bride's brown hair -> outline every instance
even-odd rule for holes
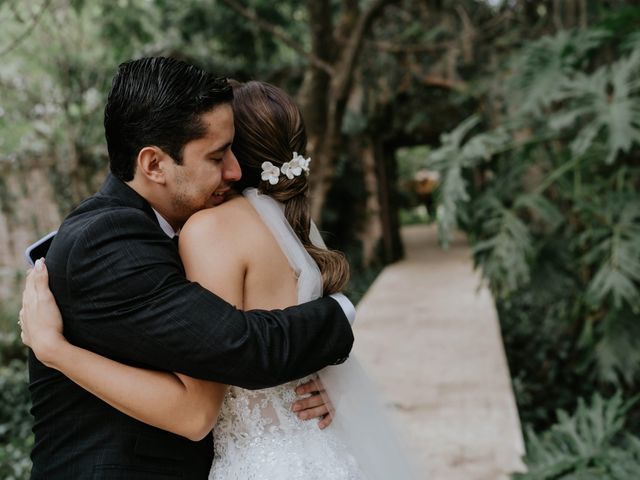
[[[293,151],[306,157],[307,136],[301,113],[294,101],[282,90],[272,85],[262,82],[254,81],[243,83],[230,80],[234,95],[233,104],[235,131],[235,137],[232,149],[241,166],[242,178],[235,187],[240,190],[247,187],[253,187],[279,201],[285,205],[285,216],[305,248],[317,264],[322,274],[323,282],[323,291],[325,295],[342,291],[349,279],[349,265],[343,253],[333,250],[328,250],[314,246],[309,239],[311,222],[308,177],[304,174],[290,179],[281,173],[278,184],[274,185],[261,179],[262,163],[267,161],[278,167],[292,159]]]

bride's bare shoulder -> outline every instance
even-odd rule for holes
[[[243,233],[249,233],[256,225],[256,218],[255,211],[244,197],[238,196],[218,206],[202,210],[191,216],[180,231],[180,241],[192,239],[210,239],[214,234],[218,242],[226,240],[236,242],[244,237]]]

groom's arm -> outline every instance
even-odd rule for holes
[[[352,346],[353,336],[347,320],[337,301],[327,298],[283,310],[242,312],[199,285],[186,280],[177,250],[144,213],[130,210],[122,210],[115,214],[103,215],[82,232],[72,248],[68,265],[68,288],[76,294],[73,315],[65,315],[65,334],[72,342],[106,356],[159,369],[179,372],[191,376],[249,388],[261,388],[280,384],[316,371],[329,364],[339,363],[346,358]]]

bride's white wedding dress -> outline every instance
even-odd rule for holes
[[[224,403],[219,420],[214,430],[214,441],[215,455],[209,479],[220,480],[257,480],[302,479],[323,480],[330,479],[341,480],[364,479],[354,458],[346,450],[346,446],[328,429],[320,431],[316,421],[302,421],[291,410],[291,405],[296,399],[294,388],[300,382],[293,382],[276,387],[253,392],[231,386]]]
[[[226,395],[218,421],[214,429],[214,458],[209,480],[347,480],[406,479],[411,477],[399,447],[389,439],[393,436],[385,427],[381,405],[375,404],[375,396],[359,366],[350,359],[345,365],[330,367],[319,373],[337,411],[332,426],[320,431],[316,421],[301,421],[290,408],[297,397],[293,389],[311,377],[271,388],[253,391],[231,386]],[[274,236],[298,277],[298,302],[302,303],[322,296],[322,279],[318,267],[306,251],[285,218],[283,205],[251,187],[243,192],[244,197],[251,203]],[[314,226],[311,240],[316,244],[323,244]],[[353,395],[353,389],[360,390]]]

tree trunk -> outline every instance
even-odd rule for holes
[[[394,151],[390,148],[386,148],[382,141],[377,137],[371,139],[374,146],[374,154],[376,170],[377,188],[380,207],[380,219],[382,227],[382,234],[384,263],[390,263],[399,260],[403,255],[403,248],[400,236],[400,225],[398,211],[396,163],[394,156]]]

